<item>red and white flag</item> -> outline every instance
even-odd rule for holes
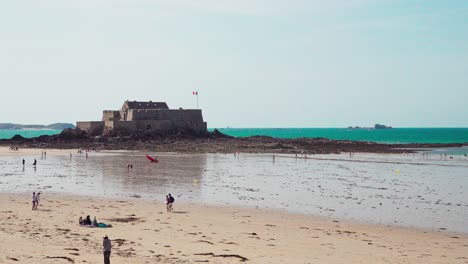
[[[193,95],[198,95],[198,91],[193,91]]]

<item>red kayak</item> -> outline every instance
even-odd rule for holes
[[[149,156],[151,155],[146,155],[146,158],[152,162],[156,162],[155,163],[159,162],[158,158],[157,157]]]

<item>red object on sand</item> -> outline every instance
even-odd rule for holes
[[[149,155],[146,155],[146,158],[152,162],[156,162],[155,163],[159,162],[158,159],[153,157]]]

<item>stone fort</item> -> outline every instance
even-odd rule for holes
[[[80,129],[89,132],[101,129],[105,131],[120,128],[128,129],[134,131],[138,130],[145,131],[155,131],[162,132],[180,129],[181,130],[190,130],[196,133],[202,133],[207,132],[207,123],[203,121],[202,113],[201,109],[190,109],[186,110],[181,108],[177,109],[169,109],[168,105],[164,102],[158,102],[130,101],[126,100],[120,110],[103,110],[102,121],[79,121],[76,126]]]

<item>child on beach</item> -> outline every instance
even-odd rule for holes
[[[36,210],[37,208],[37,197],[35,193],[36,192],[33,192],[32,199],[32,210]]]
[[[166,195],[165,200],[166,208],[168,213],[170,211],[169,206],[169,199],[168,195]]]
[[[38,192],[36,196],[36,210],[38,206],[39,205],[41,192]]]
[[[166,197],[167,212],[169,212],[173,211],[173,207],[172,206],[174,202],[175,199],[173,199],[175,198],[170,195],[172,194],[168,194]]]

